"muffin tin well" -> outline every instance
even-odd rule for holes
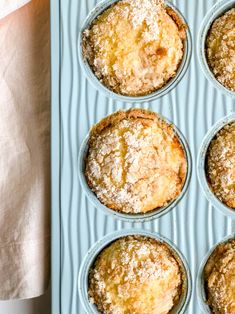
[[[202,142],[201,147],[198,154],[197,165],[197,169],[198,179],[202,189],[205,195],[208,200],[216,209],[220,210],[223,214],[235,219],[235,210],[227,206],[220,201],[215,195],[209,186],[206,175],[205,162],[206,158],[207,150],[212,140],[218,132],[220,130],[226,125],[230,123],[235,121],[235,114],[233,113],[223,118],[216,123],[208,132],[205,136]]]
[[[191,57],[192,48],[190,28],[187,26],[186,33],[186,38],[184,41],[184,53],[183,58],[180,64],[176,74],[169,82],[157,91],[144,96],[126,96],[118,94],[112,91],[105,86],[97,79],[87,61],[84,59],[82,51],[82,35],[83,31],[89,27],[93,20],[109,7],[120,0],[103,0],[98,3],[90,12],[84,22],[79,33],[78,44],[78,54],[81,68],[89,81],[98,91],[103,93],[103,94],[116,100],[128,102],[144,102],[156,99],[166,94],[176,87],[186,73]],[[187,25],[185,19],[176,6],[173,5],[171,1],[165,1],[167,6],[173,9],[183,22]]]
[[[235,234],[234,234],[227,236],[219,242],[214,245],[207,253],[202,261],[198,271],[196,285],[198,301],[201,309],[203,312],[204,313],[211,313],[211,310],[207,303],[206,298],[205,286],[204,271],[206,265],[211,255],[218,246],[219,245],[223,244],[230,240],[235,238]]]
[[[93,245],[87,253],[80,268],[78,283],[78,287],[80,298],[84,308],[88,314],[99,314],[95,305],[90,303],[87,292],[88,290],[88,277],[89,271],[97,255],[106,247],[111,243],[116,240],[122,237],[130,235],[140,235],[152,238],[163,243],[167,245],[181,264],[181,268],[183,279],[183,292],[181,296],[178,304],[171,310],[170,314],[179,314],[185,313],[189,302],[192,290],[191,280],[191,276],[189,268],[187,262],[185,258],[176,246],[168,239],[156,233],[154,233],[141,229],[136,229],[132,228],[132,229],[117,231],[106,236]]]
[[[201,68],[208,81],[212,83],[214,86],[216,88],[225,94],[230,96],[234,98],[235,96],[235,92],[231,90],[230,90],[221,84],[214,76],[211,70],[208,65],[207,60],[205,49],[206,44],[206,40],[208,32],[213,22],[219,17],[232,8],[235,7],[235,3],[234,0],[220,0],[222,1],[217,1],[217,2],[208,12],[204,18],[200,26],[199,33],[198,31],[197,48],[197,53],[199,62],[201,66]]]
[[[164,117],[159,116],[161,119],[172,127],[184,151],[185,156],[187,164],[187,171],[185,181],[181,192],[177,198],[165,206],[142,214],[129,214],[120,212],[113,210],[102,204],[96,196],[91,190],[87,183],[85,175],[85,161],[89,146],[89,134],[86,136],[81,145],[78,160],[78,169],[79,177],[81,185],[89,200],[98,210],[102,211],[105,215],[110,215],[115,218],[123,221],[132,222],[144,222],[159,218],[164,215],[168,213],[178,204],[185,194],[188,188],[190,182],[192,167],[191,156],[190,152],[189,147],[185,138],[181,132],[172,122],[168,120]]]

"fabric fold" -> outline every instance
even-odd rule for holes
[[[4,0],[0,5],[0,16],[6,16],[0,20],[0,146],[0,299],[18,299],[35,297],[44,293],[49,283],[50,269],[50,45],[49,0],[15,1]],[[21,8],[9,14],[12,10],[21,6]]]

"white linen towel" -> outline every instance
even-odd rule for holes
[[[50,39],[49,16],[49,0],[0,0],[0,7],[0,157],[0,299],[27,298],[35,297],[44,293],[48,286],[49,281],[50,229],[50,96]]]

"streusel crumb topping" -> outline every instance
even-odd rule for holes
[[[83,53],[98,79],[110,89],[117,93],[130,96],[136,96],[148,94],[160,88],[170,80],[176,73],[184,53],[183,41],[185,37],[185,26],[175,12],[171,8],[166,8],[162,0],[123,0],[117,2],[106,10],[94,20],[90,27],[85,30],[83,34]]]
[[[118,211],[135,214],[147,212],[161,207],[166,205],[180,194],[186,177],[187,165],[185,154],[181,144],[174,131],[173,127],[167,123],[156,114],[145,110],[133,109],[128,111],[120,111],[107,117],[94,126],[90,134],[89,147],[86,162],[85,174],[87,179],[88,184],[102,203],[108,207]]]
[[[207,39],[207,49],[206,47],[208,63],[212,71],[216,78],[219,82],[230,90],[235,91],[235,8],[232,8],[227,12],[223,15],[215,20],[208,34]]]
[[[92,303],[96,304],[100,313],[111,314],[124,314],[128,313],[143,314],[167,314],[178,302],[182,292],[183,286],[183,277],[181,267],[171,251],[166,245],[154,239],[143,236],[127,236],[117,240],[103,250],[98,256],[89,274],[89,289],[88,294]]]
[[[234,239],[224,243],[220,244],[214,251],[210,257],[205,268],[204,275],[205,273],[205,286],[207,297],[207,301],[211,309],[211,312],[217,314],[231,314],[235,313],[235,241]]]
[[[235,122],[234,122],[227,125],[219,131],[209,146],[207,154],[206,167],[208,181],[214,194],[224,203],[231,208],[235,208]]]

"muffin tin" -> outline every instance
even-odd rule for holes
[[[194,49],[189,67],[180,83],[173,90],[167,89],[165,96],[149,102],[153,98],[134,99],[113,98],[90,85],[83,75],[84,69],[79,66],[78,54],[79,46],[79,36],[82,25],[87,15],[96,5],[94,0],[66,1],[59,1],[51,0],[51,13],[52,85],[52,314],[85,314],[78,296],[78,272],[83,259],[91,246],[105,235],[110,234],[117,230],[132,228],[137,231],[141,228],[152,234],[157,232],[173,242],[183,254],[188,262],[192,277],[192,296],[187,310],[189,314],[201,313],[196,292],[196,278],[202,259],[211,247],[226,235],[231,235],[235,230],[235,225],[232,220],[215,209],[214,205],[205,198],[199,185],[196,174],[196,159],[203,138],[214,123],[235,110],[235,100],[227,93],[223,94],[221,88],[214,88],[203,75]],[[187,194],[177,205],[174,210],[165,215],[154,220],[143,222],[122,221],[105,215],[88,201],[78,179],[78,154],[82,142],[92,125],[105,116],[119,109],[127,109],[132,107],[148,109],[160,113],[175,124],[185,136],[192,154],[192,177]],[[199,30],[202,20],[208,12],[226,4],[235,5],[235,1],[194,0],[190,1],[183,0],[177,0],[172,3],[185,17],[192,35],[192,44],[194,48],[200,43]],[[209,28],[208,22],[204,29]]]

